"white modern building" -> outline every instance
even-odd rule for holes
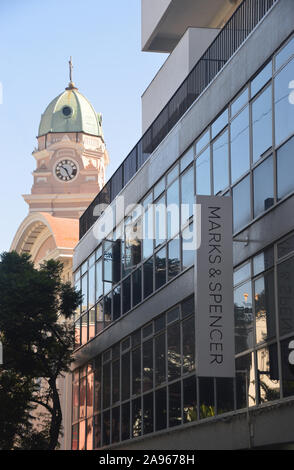
[[[72,449],[228,449],[293,448],[294,390],[293,342],[294,338],[294,17],[293,0],[142,0],[142,51],[169,52],[168,58],[142,96],[142,137],[80,218],[80,239],[74,253],[73,266],[76,285],[84,293],[84,301],[75,318],[76,334],[75,361],[73,365]],[[183,204],[192,208],[196,195],[231,196],[233,206],[233,226],[227,229],[232,236],[234,274],[231,288],[234,294],[235,377],[202,377],[197,371],[196,319],[204,313],[198,310],[195,283],[195,250],[186,248],[185,242],[195,223],[192,212],[183,209]],[[172,223],[168,213],[158,213],[157,208],[172,204],[176,209],[176,222]],[[113,219],[107,218],[109,210],[115,207]],[[154,237],[146,237],[147,227]],[[130,204],[140,204],[140,210]]]

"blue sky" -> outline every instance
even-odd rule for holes
[[[30,193],[35,160],[31,154],[36,144],[36,138],[41,114],[52,99],[63,91],[68,82],[68,57],[73,56],[73,79],[80,91],[91,101],[97,112],[102,112],[104,134],[111,161],[107,173],[108,179],[141,136],[141,95],[166,58],[164,54],[141,53],[141,0],[51,0],[46,2],[38,0],[1,0],[0,5],[0,79],[3,89],[3,102],[0,106],[0,157],[1,161],[0,184],[0,205],[1,213],[0,252],[8,250],[19,224],[27,216],[28,208],[20,195]]]

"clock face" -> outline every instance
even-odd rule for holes
[[[61,160],[56,166],[55,169],[55,173],[58,179],[65,182],[70,181],[76,177],[78,171],[77,166],[73,161],[68,159],[63,159],[65,160]]]

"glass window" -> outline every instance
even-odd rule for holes
[[[256,256],[253,260],[253,270],[254,276],[257,275],[273,266],[274,262],[274,252],[273,247],[270,247],[263,252]]]
[[[144,395],[143,398],[143,434],[153,433],[153,393],[149,393],[151,394]]]
[[[168,172],[167,177],[167,185],[168,185],[178,176],[179,172],[179,167],[177,164],[173,169]]]
[[[89,270],[89,308],[91,308],[95,303],[95,265],[93,265]]]
[[[111,374],[110,376],[111,368],[111,363],[109,362],[103,365],[103,407],[104,409],[109,407],[110,406],[110,402],[111,394],[110,396],[111,388]]]
[[[234,285],[236,285],[247,279],[251,277],[251,266],[250,262],[247,262],[247,263],[236,270],[234,272]]]
[[[256,162],[272,145],[272,87],[270,86],[253,102],[252,107],[252,128],[253,150],[253,162]]]
[[[232,184],[240,177],[249,169],[250,163],[249,138],[249,108],[248,106],[231,122],[231,168]]]
[[[129,398],[130,394],[130,352],[128,352],[122,355],[122,366],[121,364],[122,369],[122,373],[121,398],[123,401]]]
[[[88,275],[87,273],[82,277],[81,284],[81,288],[83,297],[82,306],[82,312],[87,310],[88,308]]]
[[[156,203],[154,207],[155,211],[154,215],[155,223],[155,247],[156,247],[162,244],[166,239],[166,213],[165,196],[162,196]]]
[[[166,388],[158,389],[155,393],[155,430],[158,431],[166,428],[167,424],[167,403]]]
[[[251,84],[251,97],[254,97],[272,77],[272,62],[270,61],[253,80]]]
[[[275,272],[271,271],[254,282],[254,292],[255,314],[256,343],[259,344],[275,337],[275,318],[274,273]]]
[[[94,380],[94,409],[95,413],[101,411],[101,359],[100,357],[95,361]]]
[[[142,415],[141,398],[138,398],[132,401],[132,437],[137,437],[141,435],[142,425]]]
[[[102,414],[103,434],[102,432],[103,441],[103,445],[105,446],[110,444],[110,410],[107,411]]]
[[[234,410],[234,398],[233,379],[229,378],[216,378],[216,385],[217,407],[217,413],[222,414]]]
[[[154,215],[153,206],[151,206],[144,212],[143,221],[143,258],[145,259],[149,257],[153,252],[154,232],[154,223],[153,219]]]
[[[125,313],[130,310],[131,306],[131,280],[130,276],[124,280],[122,284],[123,286],[123,313]]]
[[[181,223],[183,227],[189,219],[193,214],[193,206],[195,197],[194,194],[194,168],[190,166],[190,169],[185,172],[181,177]]]
[[[280,335],[282,336],[290,333],[294,331],[294,258],[292,258],[278,265],[278,297],[279,319]]]
[[[180,311],[178,306],[172,309],[173,310],[168,311],[167,316],[167,323],[171,323],[177,320],[179,320],[180,316]]]
[[[112,443],[114,443],[119,442],[120,438],[120,407],[117,407],[112,409]]]
[[[247,406],[254,406],[256,403],[255,378],[254,358],[254,354],[252,353],[240,357],[236,359],[236,403],[237,409],[247,408]]]
[[[289,141],[282,146],[277,152],[277,184],[278,200],[282,198],[294,190],[294,180],[293,176],[294,172],[294,136]]]
[[[274,203],[274,197],[273,164],[273,158],[274,157],[270,156],[254,170],[253,174],[254,192],[254,218],[271,207]]]
[[[193,145],[182,157],[180,161],[180,172],[184,171],[193,160],[194,158],[194,150]]]
[[[278,258],[281,258],[293,252],[294,250],[294,235],[292,235],[278,244]]]
[[[144,274],[144,298],[148,297],[153,291],[153,258],[150,258],[149,260],[145,262],[143,266]]]
[[[224,128],[228,123],[228,109],[226,109],[216,120],[212,125],[211,127],[212,133],[212,138],[213,138],[219,134]]]
[[[73,383],[73,392],[72,397],[73,395],[72,402],[73,402],[72,407],[73,410],[72,417],[73,422],[77,421],[79,417],[79,383],[78,381]]]
[[[95,416],[94,421],[94,448],[97,449],[101,447],[101,415],[99,414]]]
[[[293,81],[294,73],[294,59],[275,77],[275,121],[276,143],[277,146],[284,140],[294,132],[294,106],[291,102],[289,84]]]
[[[190,318],[182,322],[183,352],[183,373],[187,373],[192,372],[195,368],[195,332],[194,317],[190,317]]]
[[[121,313],[121,288],[122,287],[118,286],[114,289],[113,294],[113,319],[114,321],[118,319],[120,317]]]
[[[153,339],[144,342],[143,345],[143,392],[147,391],[153,388]]]
[[[103,289],[102,274],[102,261],[100,258],[100,260],[96,262],[96,300],[98,300],[103,293]]]
[[[113,404],[119,401],[120,399],[120,362],[121,361],[117,360],[112,363],[112,402]]]
[[[294,396],[294,363],[293,359],[294,353],[293,354],[294,346],[294,337],[285,340],[281,342],[281,352],[282,372],[283,392],[283,396],[285,397]]]
[[[82,345],[86,343],[88,340],[88,315],[87,313],[83,315],[81,319],[81,343]]]
[[[79,450],[85,450],[86,442],[86,422],[85,420],[79,423]]]
[[[103,329],[104,328],[103,313],[103,301],[100,302],[96,304],[96,334],[100,333]]]
[[[173,237],[174,235],[178,233],[179,229],[179,180],[177,179],[167,190],[167,235],[168,239]]]
[[[157,199],[158,195],[159,197],[165,189],[165,177],[163,177],[154,187],[154,199]]]
[[[104,327],[107,327],[112,321],[112,293],[111,293],[105,297],[104,298]]]
[[[140,303],[142,299],[142,270],[143,269],[139,268],[132,274],[133,289],[132,293],[133,297],[133,307]]]
[[[181,269],[180,254],[180,240],[178,238],[171,240],[168,244],[168,280],[172,279],[173,278],[179,274]]]
[[[215,411],[214,388],[214,382],[213,378],[199,377],[199,407],[200,419],[211,417],[215,415]]]
[[[250,183],[250,175],[245,178],[233,188],[233,209],[234,229],[234,233],[240,229],[246,225],[251,219],[251,206]]]
[[[195,253],[194,232],[194,225],[192,222],[192,224],[184,229],[182,233],[182,257],[183,269],[185,269],[190,266],[194,264]]]
[[[174,427],[172,426],[180,425],[182,422],[181,409],[181,382],[177,382],[169,386],[169,427]]]
[[[253,347],[253,325],[252,302],[251,283],[250,281],[246,283],[235,289],[234,294],[235,325],[235,337],[236,353],[244,351]]]
[[[80,379],[80,385],[79,404],[79,418],[84,418],[86,415],[86,377],[84,377]]]
[[[228,132],[226,131],[213,143],[213,171],[214,191],[214,195],[225,189],[229,184],[229,176],[228,143]]]
[[[292,38],[282,49],[277,55],[275,61],[276,69],[279,69],[284,63],[288,61],[290,57],[294,54],[294,38]]]
[[[194,315],[195,313],[195,307],[194,300],[194,296],[186,300],[181,304],[182,314],[182,318],[184,318],[192,314]]]
[[[88,417],[93,415],[94,406],[94,375],[95,374],[91,373],[87,375],[87,415]]]
[[[211,195],[211,187],[210,164],[210,146],[196,159],[196,194],[201,195]]]
[[[180,323],[175,323],[168,327],[167,331],[168,343],[168,376],[169,380],[173,380],[181,376],[181,355],[180,332]]]
[[[280,385],[278,369],[277,347],[276,343],[266,348],[257,351],[257,386],[259,403],[263,403],[279,399],[280,397]]]
[[[166,378],[166,348],[165,333],[163,333],[155,337],[155,384],[156,386],[161,384],[161,383],[165,382]]]
[[[231,117],[232,117],[238,113],[248,102],[248,88],[246,88],[235,100],[232,104],[231,107]]]
[[[155,289],[159,288],[166,283],[166,247],[165,247],[159,251],[155,254]]]
[[[122,441],[127,440],[130,438],[130,403],[128,402],[124,404],[123,404],[121,409],[122,411],[121,430],[121,437]]]
[[[201,137],[200,137],[196,144],[196,154],[198,155],[205,146],[208,145],[208,144],[210,140],[210,133],[208,129]]]
[[[132,393],[133,395],[140,394],[141,392],[141,348],[138,348],[132,351]]]
[[[197,410],[196,387],[196,377],[194,376],[183,381],[183,403],[184,419],[184,423],[196,421],[198,419]]]
[[[165,327],[165,314],[162,314],[154,320],[154,329],[155,333],[156,333],[163,330]]]

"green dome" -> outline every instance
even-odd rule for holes
[[[91,135],[103,137],[102,128],[102,115],[96,113],[93,107],[87,99],[73,86],[68,88],[50,103],[41,117],[41,121],[39,126],[38,137],[49,133],[83,132]]]

